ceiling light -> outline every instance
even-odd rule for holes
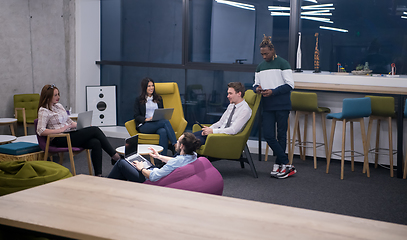
[[[330,18],[325,18],[313,17],[301,16],[301,19],[305,19],[310,20],[324,22],[328,23],[332,23],[334,22],[329,19]]]
[[[241,3],[231,1],[223,0],[215,0],[217,3],[224,4],[240,8],[248,10],[255,10],[255,6],[253,5]]]
[[[300,7],[303,9],[312,10],[328,7],[333,7],[333,4],[321,4],[319,5],[312,5],[304,6]]]
[[[407,19],[407,16],[401,16],[401,18],[406,19]]]
[[[345,29],[342,29],[330,27],[321,26],[319,27],[320,29],[333,30],[331,31],[345,32],[345,33],[349,31]]]
[[[329,14],[329,16],[333,14],[328,11],[330,10],[318,10],[316,11],[305,11],[301,12],[301,15],[324,15],[328,16]]]
[[[303,0],[306,1],[311,2],[318,3],[317,0]]]
[[[268,10],[273,11],[290,11],[290,7],[286,7],[274,6],[268,6]]]
[[[273,16],[290,16],[290,13],[278,12],[271,12],[270,15]]]

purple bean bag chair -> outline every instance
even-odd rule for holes
[[[192,191],[213,194],[218,195],[222,195],[224,186],[223,179],[221,175],[218,170],[214,167],[208,159],[204,157],[200,157],[192,163],[186,165],[182,167],[178,168],[171,173],[165,177],[157,181],[153,182],[148,180],[143,183],[147,184],[168,187],[172,188]]]

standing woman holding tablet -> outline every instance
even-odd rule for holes
[[[154,113],[155,109],[159,108],[163,108],[163,101],[161,97],[155,91],[155,85],[153,80],[149,78],[144,78],[141,82],[141,92],[140,96],[136,98],[134,106],[134,117],[136,124],[136,130],[141,133],[150,134],[157,134],[160,136],[159,141],[159,145],[163,147],[162,155],[167,156],[168,142],[169,140],[173,147],[177,141],[174,131],[169,121],[165,119],[157,121],[151,121]]]
[[[91,157],[96,177],[102,175],[102,148],[112,159],[112,163],[117,161],[121,158],[110,144],[105,135],[98,127],[94,126],[83,128],[77,131],[76,128],[77,124],[69,118],[65,109],[59,102],[60,96],[59,89],[54,85],[47,84],[42,89],[39,102],[38,111],[38,115],[37,134],[40,136],[46,136],[50,134],[54,134],[66,132],[70,133],[71,142],[73,147],[79,147],[87,149],[91,149]],[[51,145],[58,147],[67,147],[67,142],[66,138],[55,138],[51,141]]]

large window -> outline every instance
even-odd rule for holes
[[[298,35],[293,36],[289,35],[290,19],[290,0],[240,0],[232,1],[210,0],[101,0],[101,33],[101,85],[118,85],[119,125],[133,117],[132,107],[141,79],[148,76],[159,82],[172,81],[178,82],[184,105],[184,111],[190,126],[196,120],[203,122],[214,122],[227,104],[226,93],[227,82],[242,81],[248,88],[252,84],[255,68],[263,60],[258,47],[264,35],[271,36],[278,55],[288,60],[294,51],[288,51],[289,43],[298,42]],[[314,70],[315,33],[318,33],[318,47],[320,59],[320,70],[325,71],[337,71],[338,62],[349,72],[353,70],[359,65],[368,62],[374,73],[388,73],[393,62],[396,67],[397,74],[407,74],[407,0],[302,0],[300,20],[298,28],[301,33],[302,70]],[[295,68],[294,60],[291,67]]]

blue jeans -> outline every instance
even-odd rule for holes
[[[108,178],[111,178],[121,180],[125,180],[135,182],[143,183],[146,179],[144,175],[140,173],[137,169],[124,159],[121,159],[116,162],[111,172],[109,173]]]
[[[177,141],[174,130],[173,129],[169,121],[167,120],[158,120],[160,121],[155,121],[151,122],[151,121],[146,122],[141,126],[137,129],[140,133],[153,134],[157,134],[160,136],[159,141],[159,145],[163,147],[162,155],[163,155],[167,156],[168,142],[169,140],[173,146]]]
[[[287,110],[283,110],[279,111],[264,111],[262,120],[263,124],[263,131],[264,137],[276,157],[275,164],[288,164],[289,162],[288,158],[286,152],[285,154],[287,143],[287,134],[289,111]],[[276,124],[277,126],[277,137],[276,134]]]

